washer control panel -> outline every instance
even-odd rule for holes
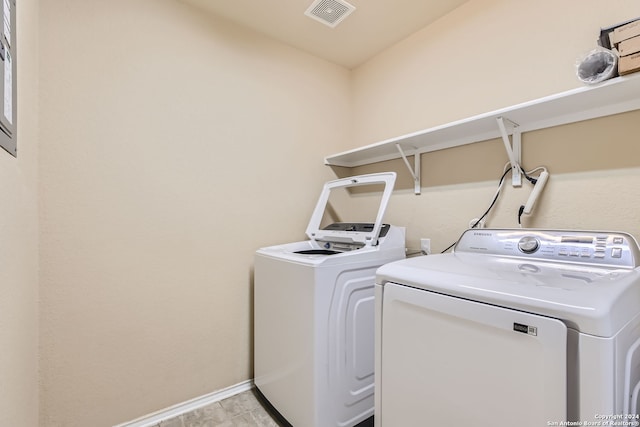
[[[561,230],[513,229],[469,229],[461,237],[455,246],[454,253],[480,253],[490,255],[554,261],[560,261],[607,266],[634,268],[640,265],[640,250],[634,237],[626,233],[612,232]]]

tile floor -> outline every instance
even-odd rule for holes
[[[159,423],[152,427],[285,427],[288,425],[278,420],[276,415],[273,415],[266,406],[262,404],[254,388],[251,390],[235,395],[223,400],[206,406]]]

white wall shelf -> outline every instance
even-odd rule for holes
[[[513,123],[517,129],[516,133],[521,133],[640,109],[640,72],[627,76],[614,78],[597,85],[581,87],[535,100],[412,133],[373,144],[332,155],[325,158],[325,164],[332,166],[354,167],[407,156],[419,154],[496,138],[505,137],[498,125],[498,119],[502,117]],[[414,179],[417,172],[413,171]]]

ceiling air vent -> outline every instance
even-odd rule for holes
[[[333,28],[336,26],[351,13],[355,10],[354,6],[342,0],[315,0],[304,14],[320,22]]]

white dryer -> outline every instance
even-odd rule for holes
[[[380,265],[406,257],[404,229],[383,223],[383,216],[395,182],[395,172],[350,177],[326,183],[306,231],[309,240],[262,248],[255,254],[254,297],[254,366],[256,387],[287,421],[295,427],[349,427],[370,419],[374,411],[374,338],[375,334],[374,295],[375,271]],[[337,190],[374,184],[385,187],[379,205],[371,222],[340,222],[322,225],[326,218],[331,193]]]
[[[478,426],[637,425],[640,377],[640,254],[636,240],[628,234],[611,232],[471,229],[463,234],[452,253],[412,258],[385,265],[378,270],[376,282],[376,425],[387,427],[427,425],[440,426]]]

